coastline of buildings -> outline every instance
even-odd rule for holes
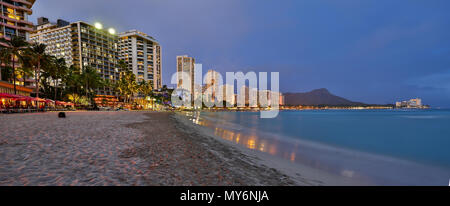
[[[142,32],[135,30],[126,31],[116,35],[115,28],[104,28],[101,23],[90,24],[82,21],[70,22],[60,19],[51,23],[47,17],[38,17],[36,25],[28,19],[32,12],[31,8],[36,0],[0,0],[2,11],[0,29],[0,37],[9,40],[14,36],[22,38],[29,43],[38,43],[46,45],[46,53],[59,59],[63,58],[68,67],[74,65],[76,69],[82,70],[88,66],[96,70],[102,80],[108,80],[112,84],[120,79],[120,70],[119,66],[120,60],[124,60],[129,70],[133,72],[136,77],[136,82],[146,81],[150,84],[153,91],[158,97],[168,91],[163,87],[162,76],[162,56],[160,44],[152,37]],[[15,83],[0,80],[0,92],[8,94],[16,94],[29,97],[37,93],[34,75],[26,75],[27,79],[16,74]],[[96,89],[95,103],[101,102],[116,103],[120,98],[115,90],[109,86]],[[21,66],[16,59],[16,68]],[[140,95],[135,100],[143,100]],[[155,98],[149,98],[156,102]]]
[[[395,108],[391,105],[377,105],[357,106],[335,106],[331,105],[311,106],[303,105],[300,105],[296,106],[285,106],[281,107],[281,110],[378,110],[389,109],[393,109]]]
[[[68,66],[73,65],[77,65],[80,70],[89,65],[96,70],[102,79],[114,82],[119,79],[119,69],[117,68],[118,58],[118,53],[117,48],[118,38],[113,30],[106,31],[99,24],[93,25],[81,21],[70,23],[63,20],[58,20],[57,23],[50,23],[47,18],[41,17],[35,30],[30,36],[30,41],[47,45],[47,53],[58,58],[64,57]],[[100,95],[114,95],[113,88],[102,88],[96,92]]]
[[[228,109],[239,108],[243,108],[247,107],[252,108],[258,108],[262,105],[267,108],[270,103],[272,98],[277,98],[280,106],[284,104],[284,95],[279,92],[272,92],[269,90],[265,90],[251,89],[245,85],[236,91],[235,86],[233,85],[224,84],[220,79],[220,73],[209,69],[205,76],[207,82],[206,84],[195,82],[195,73],[202,70],[196,71],[196,66],[201,66],[201,64],[195,64],[195,58],[185,55],[177,56],[177,83],[176,88],[186,90],[191,92],[191,96],[187,96],[184,94],[179,94],[183,99],[188,100],[192,103],[198,98],[202,98],[202,95],[208,95],[207,100],[211,102],[214,102],[221,99],[224,107],[228,106],[226,104],[234,105]],[[256,101],[252,104],[250,100],[250,91],[257,100],[261,94],[265,93],[267,98],[267,102],[263,103]],[[180,72],[184,72],[189,76],[189,80],[184,79]],[[243,106],[238,107],[239,102],[244,102]],[[203,94],[198,94],[195,92],[199,91]],[[237,94],[245,94],[241,96]]]
[[[427,105],[423,105],[422,102],[423,101],[419,98],[414,98],[416,99],[411,99],[407,101],[396,102],[395,107],[398,108],[402,108],[419,109],[426,109],[431,108]]]
[[[44,17],[39,17],[36,27],[28,20],[28,16],[32,14],[32,10],[35,0],[2,0],[0,4],[2,8],[2,13],[0,25],[0,36],[9,39],[13,36],[18,36],[31,41],[46,44],[47,53],[58,58],[64,58],[68,66],[77,64],[81,70],[85,66],[90,66],[96,69],[102,79],[109,80],[113,83],[119,79],[118,60],[124,60],[136,76],[136,81],[147,81],[152,85],[154,90],[162,89],[162,64],[161,45],[152,37],[137,30],[127,31],[117,34],[114,28],[104,29],[100,23],[91,24],[81,21],[71,23],[60,19],[53,23]],[[223,85],[224,100],[231,99],[231,104],[235,105],[238,101],[238,93],[245,92],[245,108],[249,108],[249,93],[254,91],[257,95],[266,92],[269,100],[274,94],[279,96],[280,109],[383,109],[402,108],[425,109],[430,107],[422,104],[422,100],[418,98],[399,102],[394,105],[364,106],[286,106],[283,93],[273,94],[268,91],[256,91],[245,86],[235,93],[233,85]],[[193,81],[195,74],[195,59],[186,55],[177,56],[177,71],[187,72]],[[34,85],[34,79],[19,79],[16,84],[18,92],[28,96],[33,93]],[[105,98],[115,97],[112,88],[98,89],[97,94]],[[0,91],[11,94],[11,84],[7,82],[0,82]],[[177,77],[177,88],[184,88],[182,77]],[[193,82],[186,89],[192,90],[196,87]],[[205,90],[212,85],[204,85],[201,91]],[[213,90],[211,98],[214,99],[217,91]],[[194,98],[199,94],[193,94]],[[195,99],[191,97],[192,102]]]
[[[111,81],[113,83],[120,79],[120,74],[118,63],[120,59],[124,60],[136,76],[136,81],[144,80],[150,82],[154,90],[162,89],[162,84],[161,47],[157,41],[145,33],[133,30],[117,34],[114,28],[105,28],[99,23],[91,24],[81,21],[70,23],[59,18],[54,24],[44,17],[38,18],[38,24],[30,36],[31,42],[41,43],[47,45],[46,52],[50,55],[60,58],[64,58],[68,66],[76,64],[81,71],[86,65],[96,69],[102,79]],[[113,89],[108,87],[97,90],[97,95],[115,96]]]
[[[201,92],[205,95],[210,95],[206,98],[212,102],[217,101],[219,95],[223,95],[222,102],[232,104],[234,107],[226,107],[225,103],[223,107],[217,106],[202,109],[217,111],[257,111],[271,108],[266,106],[261,106],[260,102],[255,104],[250,101],[250,95],[259,99],[261,95],[267,94],[267,98],[269,102],[274,95],[278,97],[279,109],[282,110],[369,110],[392,109],[406,108],[415,109],[427,109],[431,107],[422,104],[422,100],[418,98],[412,99],[408,101],[398,102],[394,105],[393,104],[381,105],[371,104],[345,105],[329,105],[325,104],[321,105],[285,105],[285,96],[281,93],[275,93],[268,90],[264,90],[252,89],[247,86],[243,86],[236,91],[234,85],[221,84],[223,83],[219,80],[216,79],[220,77],[219,73],[213,70],[209,70],[206,74],[207,84],[201,85]],[[187,72],[192,80],[194,78],[194,69],[195,62],[194,58],[185,55],[177,57],[177,72]],[[183,85],[183,78],[177,75],[177,88],[189,90],[196,87],[193,80],[190,85]],[[243,105],[236,105],[240,101],[246,102]],[[182,107],[182,109],[192,109],[192,107]],[[245,94],[241,96],[237,94]],[[195,94],[191,96],[196,96]]]
[[[22,38],[29,43],[38,43],[46,45],[46,53],[51,56],[64,59],[68,67],[74,65],[78,69],[83,70],[84,67],[88,66],[96,70],[102,80],[110,80],[110,83],[115,83],[120,77],[120,72],[119,63],[121,59],[128,65],[128,69],[133,72],[136,77],[136,82],[146,81],[151,84],[153,92],[158,93],[164,89],[162,79],[162,56],[160,44],[152,37],[144,33],[137,30],[133,30],[127,31],[117,34],[115,28],[104,28],[101,23],[90,24],[82,21],[70,22],[60,19],[55,22],[50,22],[48,18],[44,17],[38,18],[35,26],[27,17],[32,14],[31,8],[35,1],[33,0],[3,0],[0,4],[2,8],[2,21],[0,25],[0,37],[10,41],[12,36],[17,36]],[[30,75],[28,79],[24,79],[17,75],[15,84],[17,94],[25,96],[31,96],[36,93],[34,75]],[[97,89],[96,93],[95,102],[111,102],[115,103],[119,100],[118,95],[113,88],[106,87]],[[0,80],[0,89],[1,93],[14,94],[14,84]],[[16,60],[16,67],[20,66]]]

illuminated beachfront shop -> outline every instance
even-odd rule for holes
[[[0,93],[13,94],[15,94],[14,91],[14,85],[3,81],[0,81]],[[18,95],[26,96],[30,96],[30,94],[33,90],[32,89],[17,85],[16,86],[16,94]]]

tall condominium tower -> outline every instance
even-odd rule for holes
[[[124,32],[119,34],[119,58],[125,61],[128,65],[129,70],[133,71],[136,76],[138,82],[144,81],[148,81],[152,85],[155,90],[162,88],[161,53],[161,47],[157,41],[152,37],[142,32],[135,30]]]
[[[38,23],[35,28],[34,32],[30,36],[30,40],[34,42],[39,43],[46,44],[47,46],[46,50],[47,54],[54,56],[58,58],[64,58],[67,64],[72,65],[73,64],[72,45],[72,33],[70,23],[66,21],[58,19],[57,23],[50,23],[47,18],[42,17],[38,19]]]
[[[119,71],[117,67],[118,59],[118,37],[112,27],[105,31],[100,23],[93,25],[80,21],[68,24],[60,19],[56,24],[49,23],[45,18],[40,18],[40,22],[45,24],[38,25],[36,31],[30,36],[33,41],[42,43],[47,45],[47,52],[58,57],[64,57],[68,65],[77,65],[81,70],[87,66],[89,66],[97,70],[101,78],[114,82],[119,79]],[[96,92],[101,95],[114,95],[112,88],[102,88]]]
[[[194,91],[195,88],[194,83],[195,83],[194,74],[195,66],[194,68],[195,63],[195,59],[193,57],[189,57],[186,55],[182,55],[184,56],[177,56],[177,88],[184,89],[191,92],[191,98],[192,101],[194,100],[192,97],[194,97],[195,96]],[[184,79],[180,72],[183,72],[187,74],[190,78],[188,79]],[[189,83],[185,82],[187,81],[191,81]],[[188,84],[191,86],[186,86]]]
[[[36,0],[0,0],[1,11],[0,22],[0,38],[5,38],[3,39],[10,40],[13,36],[17,36],[29,41],[29,33],[33,31],[33,23],[28,20],[28,16],[32,14],[32,7],[35,1]],[[27,91],[31,88],[34,88],[35,79],[29,79],[30,77],[26,75],[25,76],[19,75],[15,77],[18,79],[14,82],[17,85],[25,86]],[[19,62],[15,59],[16,66],[19,66]],[[0,72],[0,82],[3,78]],[[0,45],[5,46],[5,43],[0,43]],[[8,84],[5,81],[4,84]]]
[[[4,37],[9,40],[13,36],[17,36],[22,37],[28,40],[29,36],[29,32],[33,32],[33,23],[28,20],[28,15],[32,15],[32,7],[35,1],[36,0],[2,0],[0,1],[2,16],[1,14],[0,29],[0,37]]]

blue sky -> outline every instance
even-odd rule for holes
[[[163,47],[163,83],[170,85],[170,77],[176,70],[176,55],[188,54],[195,57],[197,62],[203,63],[203,70],[214,69],[223,73],[227,71],[280,71],[280,87],[283,92],[303,92],[318,88],[328,88],[332,93],[355,101],[384,104],[415,97],[423,98],[424,103],[439,107],[450,107],[450,1],[442,0],[423,1],[419,0],[294,0],[267,0],[263,1],[251,0],[130,0],[126,1],[114,0],[81,0],[77,1],[55,0],[38,0],[34,7],[33,21],[40,16],[45,16],[53,20],[60,18],[71,21],[81,20],[91,22],[99,21],[120,31],[138,29],[156,38]]]

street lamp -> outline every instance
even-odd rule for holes
[[[110,28],[109,27],[108,32],[113,35],[116,34],[116,30],[114,28]]]
[[[97,22],[94,24],[95,29],[96,28],[97,29],[103,29],[103,25],[101,23]]]

